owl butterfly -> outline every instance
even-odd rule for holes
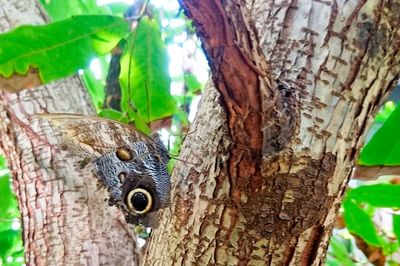
[[[91,166],[93,173],[99,181],[100,185],[108,190],[110,204],[119,207],[123,212],[128,223],[153,227],[157,225],[157,211],[168,206],[170,202],[170,194],[171,188],[170,177],[167,171],[167,165],[169,158],[167,150],[157,135],[147,136],[140,132],[132,126],[99,117],[67,114],[49,114],[41,115],[41,119],[47,120],[61,136],[62,148],[68,151],[74,156],[79,157],[81,167]]]

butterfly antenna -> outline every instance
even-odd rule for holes
[[[195,163],[187,161],[178,157],[172,155],[168,155],[171,156],[169,157],[175,160],[183,162],[188,164],[195,165],[197,165]]]

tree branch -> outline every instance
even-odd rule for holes
[[[197,29],[198,34],[202,41],[213,75],[213,80],[217,89],[221,93],[223,105],[227,112],[230,134],[233,142],[240,148],[250,149],[254,155],[261,156],[263,149],[263,129],[265,125],[263,121],[263,116],[271,117],[274,108],[281,107],[277,104],[279,93],[277,85],[271,76],[266,60],[259,47],[259,43],[255,27],[251,23],[247,8],[239,1],[216,1],[210,0],[204,1],[182,0],[181,3],[187,14],[193,21]]]
[[[260,48],[256,30],[252,24],[249,13],[245,5],[239,1],[208,1],[182,0],[181,3],[188,16],[193,19],[198,35],[201,39],[212,71],[214,84],[221,95],[221,104],[226,111],[229,135],[231,139],[230,155],[228,161],[229,168],[228,173],[229,178],[234,185],[231,191],[231,196],[236,204],[240,205],[240,194],[245,193],[251,194],[260,187],[263,181],[260,169],[261,161],[263,156],[276,154],[287,145],[296,131],[297,106],[294,94],[289,88],[273,79],[266,60]]]

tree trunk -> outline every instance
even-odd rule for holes
[[[15,94],[6,93],[0,90],[0,153],[6,156],[13,179],[13,183],[20,206],[26,257],[26,264],[31,265],[132,265],[137,263],[136,243],[132,228],[125,223],[124,219],[114,207],[110,207],[104,200],[107,196],[105,192],[96,190],[97,180],[89,174],[78,173],[73,168],[71,158],[67,158],[58,152],[56,138],[50,130],[43,132],[31,118],[32,115],[49,112],[94,113],[90,100],[78,77],[72,77],[49,85]],[[38,1],[0,0],[0,32],[7,31],[21,24],[44,24],[45,16]]]
[[[161,222],[161,229],[154,232],[145,257],[145,265],[323,265],[334,221],[349,178],[367,130],[379,105],[398,79],[400,67],[400,1],[380,0],[253,1],[181,0],[187,14],[194,22],[208,57],[215,87],[210,86],[206,89],[196,118],[186,138],[180,158],[191,163],[177,163],[173,176],[173,203],[171,208],[164,211]]]
[[[348,178],[374,111],[397,80],[400,66],[400,2],[385,0],[323,1],[247,1],[246,5],[238,1],[184,0],[183,5],[188,15],[194,20],[208,56],[215,86],[207,87],[196,119],[185,141],[181,157],[190,163],[178,163],[174,173],[173,207],[164,211],[159,229],[154,232],[145,263],[151,265],[227,264],[232,265],[318,265],[323,263],[332,227]],[[57,141],[46,132],[40,131],[30,118],[33,114],[47,112],[93,113],[79,79],[75,77],[37,89],[14,94],[0,92],[0,153],[7,156],[22,214],[27,263],[31,265],[130,265],[137,262],[135,242],[131,232],[117,211],[104,202],[106,195],[96,189],[96,180],[72,169],[72,160],[59,155],[54,148]],[[19,24],[43,23],[44,15],[35,1],[0,0],[0,31],[5,31]]]

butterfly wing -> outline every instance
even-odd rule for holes
[[[141,141],[151,144],[155,142],[152,138],[145,135],[137,130],[135,127],[115,121],[94,116],[71,114],[45,114],[38,116],[41,118],[49,122],[61,135],[61,143],[62,147],[76,155],[83,158],[95,158],[103,154],[113,150],[117,147],[123,147],[130,143]]]
[[[66,114],[47,114],[39,115],[41,119],[48,121],[61,137],[61,144],[63,149],[80,158],[82,167],[90,163],[93,167],[93,172],[100,182],[110,193],[110,202],[122,209],[129,222],[135,223],[146,222],[148,214],[169,205],[171,185],[166,166],[168,162],[168,153],[160,140],[145,135],[132,126],[124,124],[111,120],[93,116]],[[135,204],[141,208],[134,208]]]

